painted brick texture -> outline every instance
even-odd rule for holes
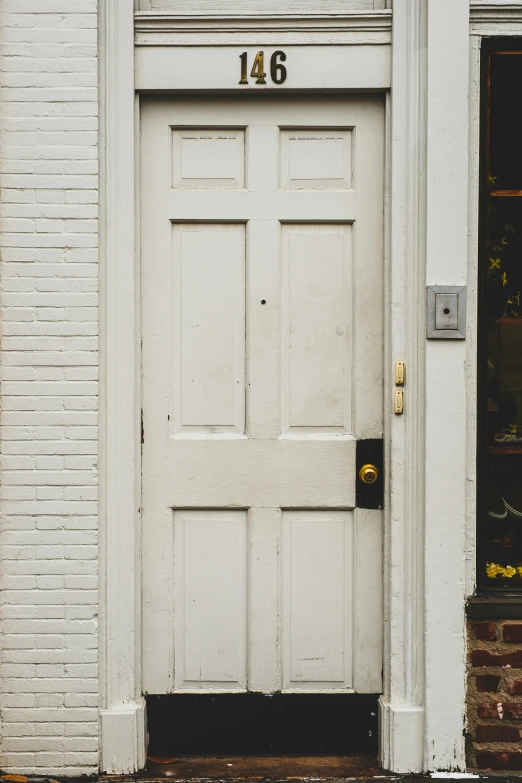
[[[1,86],[0,126],[1,192],[0,221],[1,243],[1,505],[2,642],[1,767],[11,772],[80,775],[98,770],[97,589],[97,516],[98,298],[97,237],[98,165],[97,0],[0,0]]]
[[[482,771],[522,771],[522,622],[503,621],[491,622],[468,621],[468,653],[469,657],[468,676],[467,734],[468,764],[470,768]]]

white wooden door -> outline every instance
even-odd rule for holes
[[[380,96],[269,97],[256,96],[146,99],[142,103],[141,224],[143,387],[143,491],[142,504],[143,684],[146,693],[244,691],[277,692],[380,692],[382,659],[382,512],[355,508],[355,439],[383,437],[383,215],[384,107]]]

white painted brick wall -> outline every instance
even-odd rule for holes
[[[0,0],[1,84],[0,128],[1,200],[0,204],[2,328],[1,351],[1,452],[2,574],[1,767],[10,771],[76,775],[96,771],[98,763],[97,598],[97,282],[97,158],[98,103],[97,86],[97,0]]]

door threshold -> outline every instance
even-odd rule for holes
[[[217,780],[261,780],[285,779],[302,780],[328,780],[365,779],[384,776],[376,758],[369,755],[278,755],[263,755],[199,756],[178,755],[169,757],[149,756],[146,768],[139,776],[143,779],[157,779],[188,780],[192,779]]]

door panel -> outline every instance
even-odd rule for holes
[[[210,129],[201,130],[193,129],[172,130],[172,188],[214,188],[218,187],[235,188],[243,188],[245,179],[244,130]]]
[[[334,224],[312,225],[288,224],[282,226],[281,281],[281,398],[282,434],[305,432],[313,434],[351,433],[351,404],[352,384],[350,376],[353,363],[352,294],[352,225]]]
[[[326,690],[352,687],[352,663],[353,624],[352,619],[353,595],[353,511],[283,511],[283,528],[282,585],[283,599],[282,622],[283,654],[283,690]]]
[[[280,130],[281,163],[280,183],[282,188],[317,188],[321,189],[352,188],[352,164],[353,130],[315,130],[295,129],[293,130]]]
[[[174,600],[176,608],[174,634],[176,688],[201,689],[215,688],[224,689],[246,689],[246,621],[247,521],[245,511],[228,510],[224,511],[175,511],[174,516]]]
[[[382,513],[355,508],[355,447],[357,438],[382,437],[383,285],[383,102],[380,97],[276,98],[245,96],[241,99],[143,99],[142,113],[143,542],[143,677],[145,692],[204,691],[379,692],[382,660]]]
[[[174,413],[171,431],[172,436],[211,432],[245,434],[245,226],[241,224],[173,224],[172,250],[173,300],[171,307],[174,316],[172,342],[173,352],[171,409]]]

